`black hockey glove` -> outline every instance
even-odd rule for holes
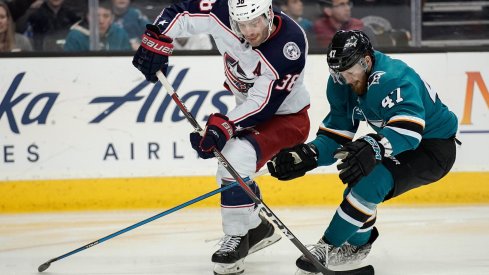
[[[200,158],[206,159],[214,157],[213,150],[214,148],[220,151],[222,150],[228,140],[234,135],[235,131],[235,127],[232,121],[229,121],[228,117],[221,114],[217,113],[215,114],[211,114],[207,122],[204,134],[203,136],[196,132],[190,133],[190,140],[192,147],[198,154]]]
[[[154,83],[157,82],[156,72],[160,70],[166,75],[168,67],[168,58],[172,53],[173,49],[172,40],[171,38],[161,34],[157,26],[149,24],[147,24],[145,33],[143,34],[141,43],[133,58],[132,64],[145,75],[145,79]]]
[[[226,143],[235,133],[235,129],[234,122],[230,121],[228,117],[224,115],[219,113],[215,113],[210,116],[206,124],[205,132],[202,139],[200,143],[200,148],[205,152],[212,152],[213,149],[217,149],[219,152],[223,149]]]
[[[197,132],[193,132],[191,133],[190,134],[190,140],[192,148],[197,152],[199,157],[203,159],[207,159],[215,157],[214,156],[213,152],[205,152],[200,148],[200,144],[202,140],[202,136]]]
[[[368,175],[373,170],[375,166],[382,161],[385,151],[383,145],[379,142],[382,138],[382,136],[375,134],[368,134],[368,135],[361,137],[355,141],[348,143],[341,148],[336,150],[334,154],[335,158],[342,160],[340,164],[337,165],[337,169],[340,170],[339,176],[343,183],[348,185],[349,187],[353,187],[361,178]]]
[[[281,180],[291,180],[295,178],[303,176],[308,171],[312,170],[318,166],[317,161],[317,156],[316,152],[312,149],[310,145],[306,144],[300,144],[291,148],[283,149],[270,160],[267,164],[268,169],[271,175]]]

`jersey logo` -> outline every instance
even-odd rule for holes
[[[365,121],[366,119],[364,114],[362,110],[359,106],[355,106],[352,113],[352,119],[361,121]]]
[[[355,106],[353,109],[352,114],[352,120],[365,121],[370,124],[374,126],[379,128],[383,128],[385,125],[386,124],[385,121],[381,120],[372,119],[367,117],[367,116],[359,106]]]
[[[248,77],[240,65],[238,60],[232,57],[226,52],[223,56],[224,58],[225,70],[225,74],[231,85],[235,88],[242,93],[247,93],[250,88],[253,87],[256,76],[255,75]]]
[[[373,72],[369,77],[368,82],[368,87],[369,89],[371,85],[378,84],[380,83],[380,78],[387,72],[381,71],[375,71],[377,72]]]
[[[290,60],[297,60],[301,56],[301,52],[299,47],[298,46],[295,42],[290,42],[286,43],[283,49],[283,53],[286,58]]]

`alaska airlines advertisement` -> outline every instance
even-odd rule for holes
[[[75,178],[164,177],[169,176],[214,175],[216,167],[216,160],[200,160],[191,147],[187,137],[193,129],[160,83],[150,83],[132,66],[130,57],[74,57],[70,58],[3,58],[0,74],[0,180],[66,179]],[[455,112],[459,119],[459,138],[463,143],[459,149],[454,171],[489,171],[485,157],[489,154],[487,143],[489,135],[489,73],[485,60],[489,60],[489,53],[439,53],[435,54],[397,54],[391,56],[401,59],[413,67],[438,94],[447,106]],[[171,58],[168,78],[184,103],[203,127],[210,113],[226,113],[235,106],[234,96],[223,87],[224,76],[221,56],[176,56]],[[308,56],[305,81],[311,96],[311,126],[310,139],[314,138],[317,128],[329,109],[325,94],[326,83],[329,76],[324,55]],[[317,169],[316,173],[330,173],[336,170],[332,167]],[[361,131],[370,131],[366,125]]]

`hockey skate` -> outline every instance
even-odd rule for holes
[[[221,242],[221,248],[213,254],[211,261],[215,263],[214,272],[215,275],[229,275],[240,274],[244,272],[244,258],[248,255],[273,244],[281,239],[281,236],[275,233],[275,229],[273,225],[260,215],[262,221],[257,228],[249,230],[245,236],[235,236],[225,235]]]
[[[329,266],[335,266],[347,264],[356,264],[360,262],[367,257],[370,252],[373,243],[379,235],[378,231],[375,226],[372,230],[371,235],[367,243],[363,245],[359,246],[355,246],[347,243],[340,247],[336,249],[336,250],[329,258]]]
[[[373,243],[379,235],[376,227],[373,227],[370,238],[366,244],[359,246],[355,246],[347,243],[340,247],[336,248],[326,242],[321,238],[317,244],[313,245],[310,250],[314,257],[322,264],[327,267],[330,266],[335,266],[347,264],[355,264],[366,258],[370,251]],[[320,273],[310,260],[303,255],[297,259],[296,264],[298,268],[296,275],[316,274]]]
[[[259,226],[255,228],[248,231],[249,239],[249,250],[248,254],[251,254],[260,250],[277,242],[281,239],[280,235],[275,233],[275,229],[273,225],[267,220],[260,215],[262,221]]]
[[[331,254],[335,248],[333,246],[328,244],[321,238],[317,244],[307,245],[312,255],[323,265],[327,267],[328,265],[328,260]],[[303,255],[296,260],[296,265],[298,268],[296,275],[316,274],[320,272],[309,259]]]
[[[226,235],[221,239],[220,243],[221,247],[212,255],[212,260],[215,264],[214,269],[214,275],[233,275],[240,274],[244,272],[244,258],[248,255],[249,247],[249,238],[247,233],[245,236],[236,236]]]

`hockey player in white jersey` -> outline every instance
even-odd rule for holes
[[[205,159],[214,157],[212,149],[220,150],[243,178],[249,176],[257,171],[274,155],[282,149],[305,141],[308,135],[310,125],[307,110],[309,106],[309,95],[303,84],[305,62],[308,48],[306,36],[301,28],[290,18],[284,14],[272,9],[272,0],[190,0],[169,6],[162,11],[152,25],[148,25],[142,39],[142,44],[134,56],[133,65],[143,73],[148,81],[157,82],[155,73],[159,70],[166,74],[173,38],[182,37],[203,33],[211,34],[223,58],[224,68],[224,86],[236,96],[236,106],[226,114],[211,114],[206,124],[205,132],[202,136],[198,133],[190,133],[191,144],[201,158]],[[238,185],[221,193],[221,208],[224,236],[221,241],[221,246],[212,256],[215,274],[241,274],[244,270],[244,258],[249,254],[279,240],[280,236],[275,232],[272,224],[260,216],[256,205]],[[233,177],[219,164],[216,175],[218,184],[222,186],[234,182]],[[261,198],[260,190],[256,182],[248,182],[251,189]]]

